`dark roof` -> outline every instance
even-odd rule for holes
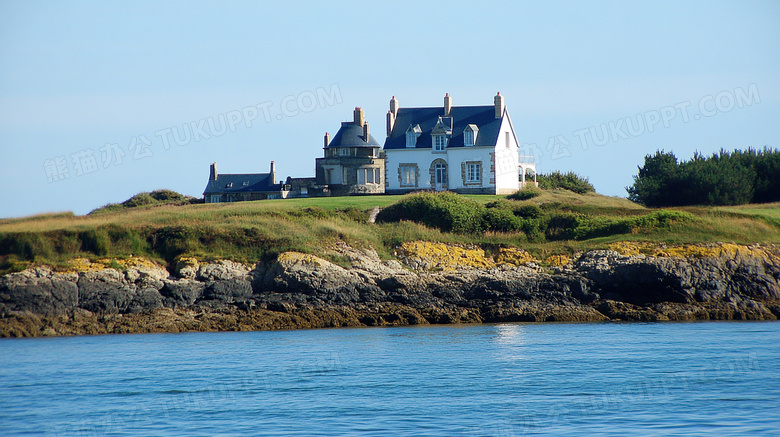
[[[203,194],[216,193],[233,193],[256,192],[265,192],[280,191],[282,187],[280,184],[274,184],[270,173],[258,173],[254,174],[218,174],[217,179],[209,181]]]
[[[367,142],[363,140],[363,127],[358,125],[353,122],[342,122],[339,130],[329,143],[328,148],[339,147],[382,147],[369,132],[369,141]]]
[[[495,118],[495,106],[468,106],[452,107],[450,114],[452,118],[452,136],[448,143],[448,147],[464,147],[463,131],[468,124],[474,124],[478,126],[478,132],[475,146],[493,146],[497,142],[502,120]],[[444,107],[416,108],[402,108],[398,109],[397,117],[390,136],[385,140],[384,149],[406,149],[406,132],[410,126],[419,125],[423,133],[417,139],[416,148],[432,148],[431,132],[436,125],[440,117],[444,117]]]

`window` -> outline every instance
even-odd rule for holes
[[[471,183],[477,183],[481,181],[481,163],[467,163],[466,168],[466,182]]]
[[[379,168],[359,168],[357,171],[357,178],[358,184],[380,184],[380,173]]]
[[[401,186],[416,186],[416,166],[412,165],[400,166]]]
[[[406,147],[411,148],[416,147],[416,142],[419,136],[421,135],[422,131],[421,127],[418,124],[414,126],[410,125],[406,132]]]
[[[473,146],[474,143],[473,138],[473,132],[469,130],[465,130],[467,131],[464,131],[464,145],[467,146]]]
[[[510,134],[509,132],[505,132],[505,144],[506,148],[510,148]]]
[[[210,198],[210,203],[220,203],[221,201],[221,195],[217,194],[215,195],[211,195]]]
[[[447,140],[446,136],[442,135],[435,135],[437,136],[433,136],[434,142],[434,150],[437,151],[444,151],[446,148],[447,144]]]

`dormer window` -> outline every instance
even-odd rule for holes
[[[474,146],[476,139],[478,131],[478,127],[473,124],[468,124],[464,130],[464,146]]]
[[[433,150],[440,152],[445,150],[449,139],[452,133],[452,117],[439,117],[436,125],[433,129],[431,133],[433,145]]]
[[[419,137],[422,132],[421,128],[420,128],[419,124],[415,126],[410,125],[406,132],[406,148],[412,148],[416,147],[417,138]]]
[[[443,151],[446,149],[447,145],[447,139],[446,135],[436,135],[432,137],[433,141],[434,151]]]

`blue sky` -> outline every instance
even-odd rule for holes
[[[334,133],[357,105],[363,107],[373,135],[382,143],[389,100],[394,94],[402,106],[438,106],[447,92],[455,105],[490,105],[497,90],[503,94],[524,152],[537,154],[539,172],[574,171],[589,178],[601,194],[623,196],[644,156],[662,148],[688,159],[696,150],[708,154],[722,149],[780,147],[780,1],[530,2],[280,2],[69,2],[1,1],[0,6],[0,218],[59,211],[83,214],[106,203],[122,201],[139,192],[163,188],[201,197],[212,161],[222,173],[266,172],[272,159],[280,176],[314,176],[314,159],[321,155],[323,133]]]

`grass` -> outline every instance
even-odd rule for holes
[[[570,255],[621,241],[641,241],[662,244],[684,244],[719,241],[743,244],[762,243],[780,243],[780,204],[750,205],[739,207],[699,207],[679,208],[689,219],[659,222],[652,220],[658,210],[647,209],[622,198],[602,196],[594,193],[581,195],[563,190],[542,190],[542,195],[517,204],[536,204],[550,216],[580,217],[590,227],[576,239],[529,238],[522,232],[489,232],[478,234],[459,234],[443,232],[412,222],[367,224],[368,211],[397,202],[402,196],[367,196],[274,200],[221,204],[149,205],[92,215],[76,216],[71,213],[44,214],[24,218],[0,220],[0,272],[16,271],[35,263],[62,265],[75,256],[124,258],[131,255],[142,256],[168,263],[183,255],[207,259],[227,258],[242,261],[270,260],[279,253],[290,250],[323,255],[323,250],[338,240],[354,246],[375,248],[383,258],[391,258],[393,249],[403,242],[419,240],[482,245],[489,253],[502,246],[521,246],[539,259],[558,254]],[[506,197],[467,195],[470,199],[486,204]]]

